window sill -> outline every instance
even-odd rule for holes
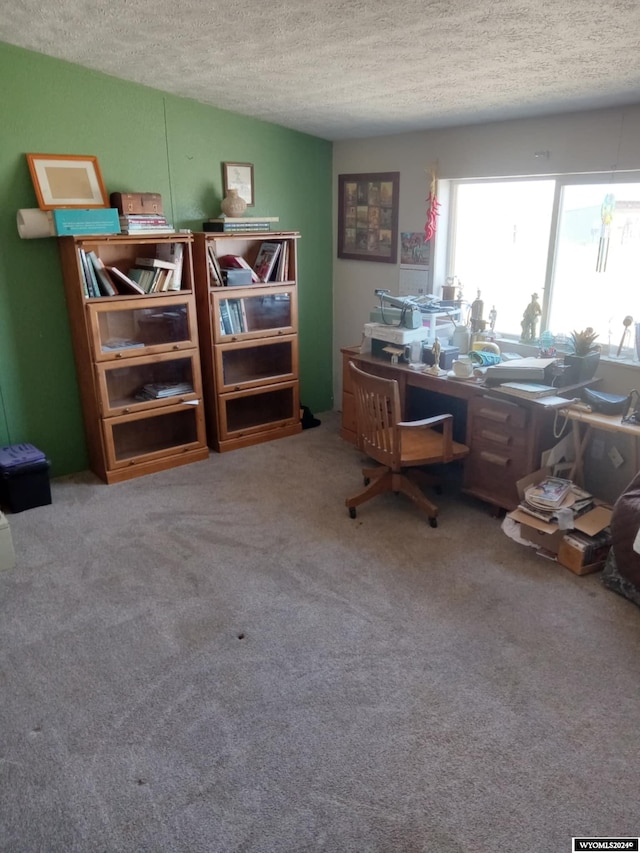
[[[523,343],[515,339],[504,338],[496,337],[495,341],[503,353],[516,353],[523,356],[537,356],[540,350],[539,347],[529,344]],[[630,350],[627,350],[627,355],[623,354],[619,357],[615,355],[606,355],[601,352],[601,362],[614,366],[620,366],[626,368],[640,368],[640,363],[633,355]],[[558,352],[558,357],[563,357],[565,352]]]

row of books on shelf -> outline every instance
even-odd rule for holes
[[[214,284],[222,287],[225,283],[224,271],[228,270],[241,269],[247,270],[251,275],[251,284],[288,281],[289,245],[287,241],[263,241],[260,246],[253,267],[242,256],[229,254],[217,258],[213,244],[208,244],[208,262],[210,275]]]
[[[248,331],[247,320],[244,301],[241,297],[234,299],[226,299],[220,301],[219,321],[220,325],[220,330],[223,335],[235,334]]]
[[[167,258],[158,257],[148,258],[140,257],[135,259],[135,265],[125,273],[116,266],[108,265],[93,251],[79,250],[85,297],[93,298],[126,294],[144,294],[181,290],[183,247],[181,243],[158,245],[157,252],[165,254]]]

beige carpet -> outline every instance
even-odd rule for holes
[[[119,485],[105,486],[88,474],[53,482],[53,504],[8,517],[19,565],[0,575],[0,845],[1,853],[232,853],[299,853],[306,851],[369,853],[504,853],[569,851],[571,835],[637,834],[640,626],[639,608],[603,588],[597,575],[580,578],[507,538],[482,504],[458,494],[454,480],[440,499],[440,525],[434,531],[403,496],[386,495],[359,509],[356,521],[349,518],[343,498],[361,484],[358,452],[338,438],[339,416],[327,412],[319,429]]]

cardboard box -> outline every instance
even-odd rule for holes
[[[565,531],[557,529],[557,525],[554,530],[542,530],[534,525],[539,522],[535,519],[531,519],[535,524],[529,524],[528,521],[531,517],[527,517],[527,522],[520,521],[520,533],[522,538],[554,554],[558,554],[560,545],[564,537]],[[512,519],[514,514],[509,514]],[[525,512],[520,515],[526,516]],[[544,522],[539,523],[544,525]]]
[[[119,234],[121,229],[117,210],[113,208],[97,208],[93,209],[54,209],[52,213],[57,236],[76,235],[112,234]]]
[[[585,575],[599,570],[603,568],[610,548],[610,544],[604,545],[592,551],[588,557],[586,556],[588,552],[576,547],[569,537],[565,535],[561,542],[558,551],[557,559],[559,563],[577,575]]]
[[[557,523],[550,523],[536,518],[518,508],[508,514],[508,517],[519,523],[521,536],[528,541],[554,554],[558,553],[559,546],[565,532],[558,529]],[[551,468],[542,468],[518,480],[516,486],[519,500],[523,500],[527,488],[540,482],[551,475]]]
[[[607,557],[611,543],[611,538],[608,529],[611,519],[612,511],[609,507],[597,506],[590,512],[576,520],[575,525],[576,534],[572,531],[567,532],[563,538],[558,551],[558,562],[576,574],[582,575],[597,571],[602,568]]]
[[[588,565],[584,560],[585,552],[578,553],[578,549],[569,542],[565,542],[565,536],[572,532],[559,529],[558,525],[540,520],[519,509],[508,512],[508,517],[519,523],[522,538],[556,555],[559,563],[577,574],[586,574],[590,571],[596,571],[606,557],[607,546],[602,546],[603,560],[590,560]],[[574,530],[578,531],[586,538],[599,536],[610,524],[612,509],[604,505],[597,505],[593,509],[574,520]],[[551,469],[543,468],[518,481],[516,485],[520,500],[524,497],[525,491],[530,485],[534,485],[550,475]],[[559,557],[562,551],[563,558]]]

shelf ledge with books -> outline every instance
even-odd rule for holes
[[[85,299],[157,295],[192,289],[192,272],[191,263],[186,264],[188,273],[184,274],[185,245],[192,242],[192,234],[176,234],[142,238],[121,235],[65,237],[61,240],[73,240],[77,254]]]

